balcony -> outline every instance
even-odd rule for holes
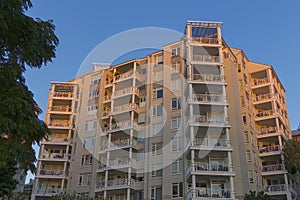
[[[69,120],[53,120],[48,124],[49,128],[69,128],[70,126]]]
[[[273,95],[271,94],[261,94],[263,95],[258,95],[254,97],[253,98],[254,103],[259,103],[271,100]]]
[[[113,114],[119,114],[125,112],[129,112],[129,111],[138,109],[138,105],[137,104],[133,104],[129,103],[131,104],[126,104],[119,106],[115,106],[113,109]]]
[[[53,170],[45,169],[42,169],[38,170],[36,177],[37,176],[42,176],[47,178],[51,177],[49,178],[53,177],[57,178],[60,177],[64,177],[65,175],[65,171],[63,170]]]
[[[230,172],[229,170],[229,166],[227,164],[223,164],[216,161],[217,162],[207,162],[209,163],[203,162],[198,162],[191,164],[187,170],[186,177],[188,177],[192,174],[198,175],[209,176],[233,176],[235,175],[234,172]]]
[[[220,75],[210,74],[202,74],[194,73],[189,76],[189,81],[194,81],[201,82],[207,84],[207,83],[216,84],[221,84],[225,83],[225,77]]]
[[[276,164],[274,165],[266,165],[262,166],[262,173],[263,177],[265,175],[274,175],[279,174],[286,173],[285,167],[284,164]]]
[[[68,161],[66,160],[70,159],[70,154],[62,153],[42,153],[40,159],[47,160],[56,161],[54,160],[61,161]]]
[[[127,139],[122,139],[113,141],[109,144],[111,145],[109,147],[108,143],[105,143],[100,146],[100,151],[113,150],[121,149],[123,148],[136,147],[137,145],[137,140],[132,140],[132,143],[131,143],[129,138],[125,138]]]
[[[215,64],[220,62],[219,56],[202,55],[201,55],[193,55],[192,57],[192,61],[195,62],[199,62],[209,64],[211,63]]]
[[[126,178],[120,178],[122,179],[107,180],[109,181],[100,182],[96,183],[96,192],[99,191],[106,190],[123,189],[131,188],[135,186],[135,181],[134,179]]]
[[[129,158],[123,158],[121,159],[117,159],[109,160],[108,166],[105,161],[105,163],[99,162],[101,163],[99,163],[97,172],[100,172],[104,170],[117,169],[127,168],[130,167],[136,163],[135,159],[130,162]]]
[[[113,93],[112,98],[115,98],[124,96],[135,93],[137,93],[140,91],[136,88],[130,87],[128,88],[117,90]]]
[[[66,145],[70,143],[71,139],[70,139],[67,137],[51,137],[51,135],[48,139],[43,141],[43,144],[59,144]]]
[[[261,120],[263,120],[270,117],[274,117],[275,113],[273,110],[264,110],[266,111],[261,111],[256,113],[255,115],[255,119],[256,121]]]
[[[114,76],[114,81],[117,82],[121,81],[135,77],[138,79],[140,78],[140,74],[136,72],[135,74],[133,70],[131,70],[125,73],[121,74],[119,74]]]
[[[287,188],[285,184],[280,184],[276,185],[268,185],[263,187],[265,188],[263,188],[267,195],[285,195],[287,191]]]
[[[121,130],[123,130],[137,127],[138,126],[137,123],[129,121],[122,121],[117,123],[110,125],[112,126],[106,127],[104,127],[103,131],[104,133],[113,132]]]
[[[58,112],[71,112],[71,107],[69,106],[52,106],[51,109],[51,111]]]
[[[201,44],[211,44],[215,45],[218,44],[218,38],[201,37],[194,37],[193,36],[192,41],[195,41]]]
[[[112,111],[106,110],[104,112],[103,110],[102,116],[103,120],[105,118],[109,118],[112,113],[110,112]]]
[[[281,154],[281,149],[280,145],[275,145],[273,146],[268,146],[259,148],[259,152],[260,156],[269,156]]]
[[[196,200],[200,199],[203,200],[220,199],[233,199],[232,196],[233,191],[229,189],[219,189],[201,188],[197,188],[194,190],[190,189],[187,195],[187,199],[190,200]]]
[[[38,188],[36,192],[36,195],[49,196],[55,195],[60,193],[61,192],[61,188],[60,187],[48,186],[42,186],[38,187]]]
[[[191,140],[189,146],[189,147],[193,149],[206,150],[218,150],[222,151],[224,150],[226,151],[231,150],[230,146],[229,141],[226,141],[226,139],[222,139],[204,138],[194,138],[194,140]]]
[[[106,102],[111,101],[112,95],[110,94],[108,94],[104,96],[103,102]]]
[[[261,79],[254,79],[252,83],[252,87],[256,87],[268,84],[269,82],[268,78],[265,78]]]
[[[73,93],[71,92],[54,92],[53,97],[58,98],[73,98]]]
[[[196,115],[192,115],[194,116],[189,117],[189,121],[190,125],[199,126],[218,126],[224,127],[225,125],[227,126],[229,125],[228,118],[223,116],[212,116]]]
[[[210,94],[191,94],[193,95],[189,95],[188,100],[190,103],[194,103],[209,104],[220,104],[225,105],[226,101],[226,97],[222,95]]]

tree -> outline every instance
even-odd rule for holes
[[[245,196],[244,200],[270,200],[272,199],[268,196],[262,191],[256,194],[256,192],[254,191],[250,191],[250,194],[245,194]]]
[[[36,159],[32,144],[38,144],[42,138],[46,138],[49,133],[46,125],[43,121],[39,120],[38,115],[42,112],[33,97],[33,93],[27,87],[25,81],[24,74],[26,67],[33,68],[39,68],[51,61],[55,56],[55,52],[59,41],[54,32],[55,28],[51,20],[45,21],[38,19],[33,19],[24,13],[33,6],[30,0],[0,0],[0,197],[10,197],[12,190],[16,187],[16,182],[13,177],[16,172],[17,166],[25,171],[30,170],[34,173],[35,169],[34,163]]]
[[[283,151],[285,159],[285,166],[289,173],[294,174],[295,174],[299,173],[300,167],[300,142],[299,142],[295,140],[289,140],[284,147]]]

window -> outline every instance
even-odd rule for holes
[[[177,48],[173,48],[172,51],[172,56],[180,55],[180,47],[175,47]]]
[[[97,113],[98,107],[98,105],[90,105],[92,106],[88,106],[88,112],[89,116],[90,114],[94,114]]]
[[[89,94],[89,99],[97,98],[99,95],[99,90],[97,89],[93,90],[91,90]]]
[[[247,119],[246,114],[243,114],[242,119],[243,117],[243,123],[246,124],[247,124]]]
[[[79,176],[78,185],[79,186],[89,186],[91,181],[91,174],[87,173],[86,174],[82,174]]]
[[[178,117],[173,117],[171,120],[171,130],[176,130],[180,129],[181,123],[181,116],[176,116]]]
[[[172,98],[172,110],[176,110],[181,109],[181,98],[179,97],[177,98]]]
[[[183,148],[183,142],[182,138],[176,138],[172,139],[172,151],[176,151],[184,149]]]
[[[251,162],[251,155],[250,150],[247,150],[246,152],[246,156],[247,162]]]
[[[161,81],[163,78],[163,72],[161,71],[156,71],[158,72],[153,72],[153,81]]]
[[[140,102],[139,107],[145,107],[146,105],[146,97],[144,96],[140,98]]]
[[[160,187],[152,187],[151,190],[151,200],[162,200],[162,188]]]
[[[152,136],[162,136],[163,130],[163,123],[156,123],[158,124],[153,124],[152,127]]]
[[[181,90],[181,84],[180,79],[175,79],[177,80],[172,80],[171,83],[171,87],[172,91],[177,91]]]
[[[140,113],[138,117],[138,123],[141,124],[146,122],[146,113]]]
[[[98,84],[100,79],[100,74],[96,74],[98,75],[93,75],[91,78],[91,85],[96,84]]]
[[[145,131],[141,131],[137,133],[137,141],[140,142],[144,142],[145,140]]]
[[[155,116],[162,116],[163,114],[163,106],[161,105],[156,105],[158,106],[154,106],[153,109],[152,115]]]
[[[180,159],[174,160],[172,163],[172,171],[171,169],[172,174],[182,173],[183,169],[183,161],[180,157]]]
[[[181,70],[181,63],[179,62],[172,64],[172,74],[175,74],[180,72]]]
[[[152,143],[151,148],[151,155],[154,156],[158,156],[162,154],[162,142],[158,143]]]
[[[85,131],[92,131],[96,129],[97,124],[97,120],[89,120],[91,121],[87,121],[85,125]]]
[[[162,173],[163,173],[162,169],[162,165],[160,164],[154,164],[153,166],[152,164],[151,171],[151,176],[154,177],[162,177]]]
[[[94,146],[95,141],[95,137],[87,137],[89,138],[85,138],[84,141],[84,147],[87,149],[95,147]]]
[[[252,171],[248,171],[248,179],[250,184],[253,184],[253,175]]]
[[[144,173],[143,169],[137,169],[136,174],[136,181],[144,181]]]
[[[249,143],[249,136],[247,132],[245,134],[244,132],[244,137],[245,143]]]
[[[82,167],[87,166],[93,165],[93,156],[90,154],[86,155],[81,156],[81,165]]]
[[[180,183],[172,183],[172,198],[184,197],[183,196],[183,186],[182,182],[178,182]]]
[[[161,88],[159,89],[154,90],[154,98],[156,99],[164,97],[163,96],[163,89]]]
[[[136,156],[136,160],[137,162],[141,162],[144,161],[144,157],[145,153],[144,149],[140,149],[142,150],[137,150]]]

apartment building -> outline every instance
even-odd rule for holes
[[[46,121],[52,134],[48,140],[44,140],[41,145],[37,172],[32,199],[43,199],[62,192],[76,192],[79,197],[97,199],[143,199],[147,200],[174,199],[198,200],[203,199],[243,199],[245,192],[263,190],[274,199],[296,199],[295,180],[286,171],[283,164],[282,148],[290,135],[284,89],[271,66],[250,62],[241,49],[230,48],[222,38],[222,22],[188,21],[185,28],[185,36],[178,41],[164,46],[162,50],[150,54],[142,58],[131,60],[112,66],[104,64],[94,64],[94,71],[67,82],[53,82],[50,90]]]

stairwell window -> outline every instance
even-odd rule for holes
[[[181,126],[181,116],[175,116],[177,117],[173,117],[171,120],[171,130],[179,130]]]
[[[177,98],[172,98],[172,102],[171,107],[172,105],[172,110],[176,110],[181,109],[181,98],[179,97]]]
[[[154,92],[154,98],[157,99],[164,97],[163,96],[163,88],[158,88],[160,89],[155,89]]]
[[[177,183],[172,183],[172,198],[176,198],[183,197],[183,186],[182,182],[175,182]]]

